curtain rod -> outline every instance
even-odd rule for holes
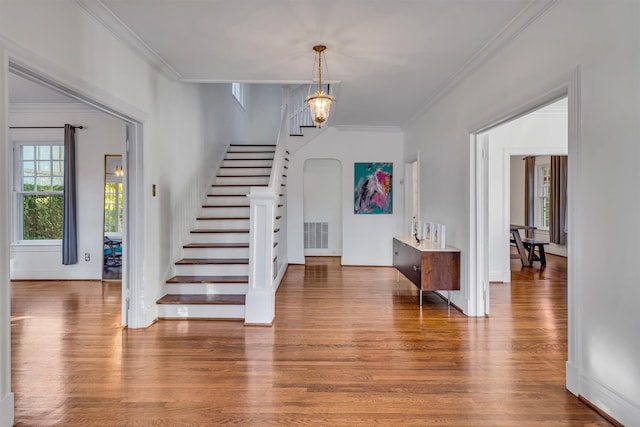
[[[9,128],[12,129],[64,129],[64,126],[53,127],[39,126],[41,127],[35,126],[13,126]],[[81,125],[77,126],[72,126],[72,128],[77,129],[83,129],[85,128]]]

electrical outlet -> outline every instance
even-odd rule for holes
[[[85,262],[89,262],[90,260],[90,253],[86,253],[84,254],[85,260]]]

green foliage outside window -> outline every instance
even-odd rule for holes
[[[62,239],[63,209],[63,194],[22,194],[23,204],[23,240],[58,240]],[[25,185],[25,191],[33,191],[33,186]],[[62,190],[57,188],[53,190]]]

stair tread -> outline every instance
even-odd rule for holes
[[[195,230],[191,230],[191,233],[242,233],[249,233],[249,229],[193,229]]]
[[[215,184],[211,186],[214,187],[265,187],[269,185],[265,183],[259,184],[253,184],[244,183],[240,184]]]
[[[196,220],[202,220],[206,221],[217,220],[247,220],[251,219],[247,216],[248,217],[197,217]]]
[[[276,145],[274,144],[229,144],[230,147],[276,147]]]
[[[250,243],[191,243],[183,246],[183,248],[189,249],[210,248],[248,248]]]
[[[224,204],[218,205],[202,205],[202,208],[245,208],[250,206],[248,203],[247,204],[237,205],[228,205]]]
[[[258,166],[253,165],[249,166],[221,166],[220,169],[255,169],[270,169],[273,167],[271,166]]]
[[[204,276],[201,275],[197,276],[174,276],[165,282],[169,284],[194,283],[210,283],[225,283],[244,284],[248,284],[248,276]]]
[[[249,260],[246,258],[185,258],[176,262],[176,265],[217,265],[240,264],[248,264]]]
[[[224,161],[266,161],[273,160],[273,158],[225,158]]]
[[[261,178],[270,177],[270,175],[268,174],[263,174],[257,175],[259,174],[247,175],[248,174],[234,175],[229,174],[227,175],[217,175],[216,178]]]
[[[217,294],[213,295],[209,294],[181,294],[177,295],[169,294],[161,298],[156,302],[159,304],[222,304],[245,305],[245,295],[237,294],[229,294],[221,295]]]

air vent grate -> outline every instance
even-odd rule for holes
[[[304,222],[304,249],[324,249],[328,248],[328,222]]]

